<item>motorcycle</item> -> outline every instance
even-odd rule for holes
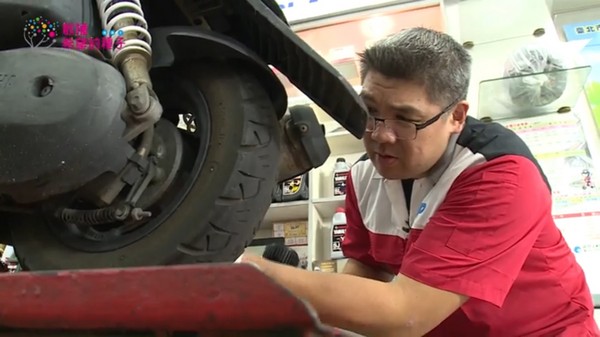
[[[0,241],[13,246],[23,270],[49,270],[124,267],[194,263],[233,262],[249,244],[270,205],[275,184],[322,165],[330,153],[322,128],[312,110],[305,106],[288,107],[285,89],[275,73],[275,68],[356,138],[362,137],[366,115],[364,106],[355,91],[333,68],[293,32],[275,0],[0,0],[0,233]]]

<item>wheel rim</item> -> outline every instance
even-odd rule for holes
[[[155,70],[152,74],[155,91],[160,98],[164,111],[162,117],[177,125],[183,139],[183,152],[181,164],[174,181],[158,201],[148,209],[153,215],[151,219],[128,223],[122,222],[98,226],[82,227],[71,224],[66,225],[59,220],[51,216],[46,216],[46,221],[51,230],[65,245],[77,250],[93,253],[98,253],[116,250],[132,244],[146,236],[163,224],[184,200],[187,196],[191,187],[200,174],[209,146],[211,122],[209,108],[202,94],[194,84],[177,76],[167,70]]]

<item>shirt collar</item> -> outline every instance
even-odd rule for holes
[[[451,136],[447,147],[444,153],[440,159],[432,168],[428,176],[424,178],[429,180],[432,184],[432,186],[435,185],[452,162],[456,148],[457,142],[459,135],[460,134],[456,133]]]

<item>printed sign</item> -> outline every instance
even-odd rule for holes
[[[296,21],[300,21],[314,19],[320,17],[353,10],[358,10],[379,5],[403,3],[408,1],[372,0],[367,1],[363,0],[281,0],[277,0],[277,2],[287,18],[288,22],[292,23]]]

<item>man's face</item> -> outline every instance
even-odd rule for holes
[[[415,139],[399,139],[393,129],[393,122],[376,122],[375,130],[366,132],[363,141],[369,157],[380,174],[386,179],[417,179],[426,176],[428,172],[440,159],[446,150],[450,138],[453,133],[458,133],[462,130],[468,108],[468,103],[461,101],[454,105],[438,120],[424,128],[417,131]],[[447,107],[429,101],[426,94],[425,87],[412,82],[386,77],[377,72],[371,71],[364,78],[361,95],[371,115],[378,119],[394,119],[419,124],[427,122]]]

